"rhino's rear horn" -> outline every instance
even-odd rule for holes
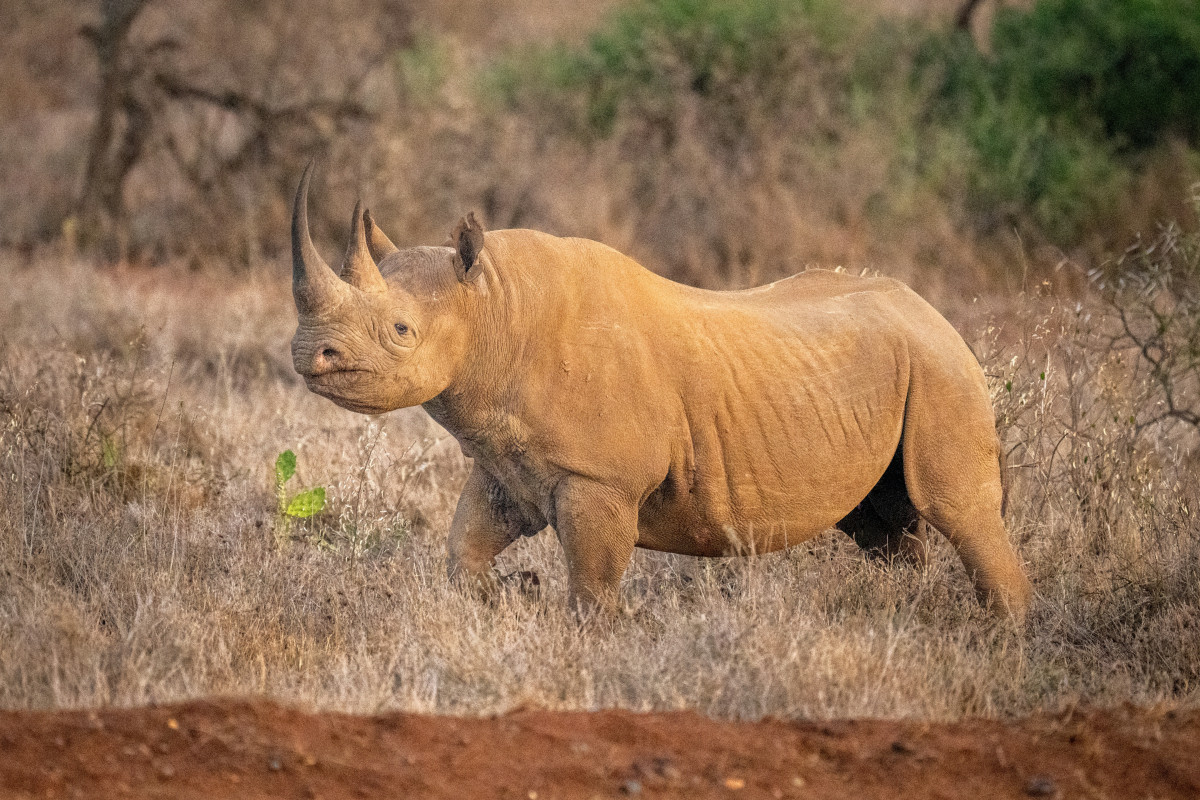
[[[341,278],[354,287],[366,292],[383,293],[387,291],[387,285],[370,251],[366,234],[367,218],[360,199],[356,204],[352,218],[351,235],[342,264]]]
[[[369,210],[365,210],[363,214],[363,220],[365,225],[367,241],[371,254],[377,263],[390,254],[398,251],[398,249],[376,224]]]

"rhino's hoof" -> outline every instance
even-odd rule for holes
[[[541,597],[541,587],[539,575],[535,571],[521,570],[500,577],[505,584],[514,586],[523,595],[536,599]]]

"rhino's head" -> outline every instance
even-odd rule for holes
[[[351,237],[339,274],[329,267],[315,249],[308,230],[307,201],[311,164],[302,177],[294,208],[292,228],[293,290],[299,321],[292,343],[293,368],[304,378],[309,389],[350,410],[370,414],[426,403],[448,388],[461,369],[471,335],[471,285],[480,269],[476,261],[483,244],[483,231],[471,215],[456,233],[458,249],[421,247],[399,250],[374,224],[370,214],[355,206]]]

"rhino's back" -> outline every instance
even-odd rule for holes
[[[864,292],[889,292],[904,288],[904,284],[891,278],[866,276],[855,276],[842,272],[824,269],[811,269],[762,286],[724,293],[731,299],[740,299],[751,302],[771,303],[805,299],[810,301],[844,296]]]

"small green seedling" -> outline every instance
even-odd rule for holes
[[[275,476],[278,507],[278,514],[281,520],[285,522],[290,518],[309,518],[320,512],[325,507],[326,491],[324,487],[311,488],[289,497],[285,485],[295,474],[297,461],[294,452],[289,449],[279,454],[275,463]]]

